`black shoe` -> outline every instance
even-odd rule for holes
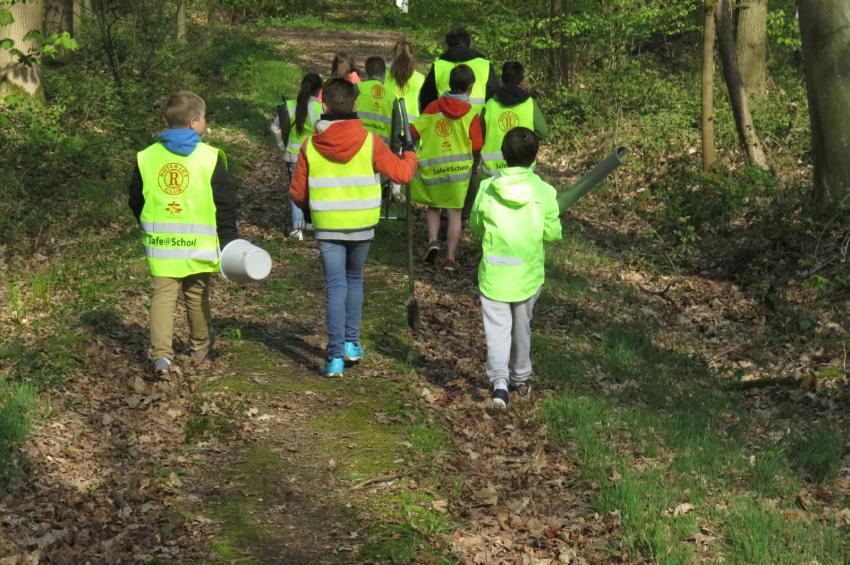
[[[529,397],[532,392],[532,385],[530,381],[525,382],[516,384],[512,383],[509,386],[510,392],[515,393],[522,397]]]
[[[439,253],[440,249],[439,244],[435,242],[430,242],[429,246],[425,256],[423,260],[427,264],[431,265],[435,262],[436,258]]]
[[[491,395],[492,404],[494,409],[501,410],[505,410],[507,407],[509,394],[507,390],[503,389],[494,389]]]

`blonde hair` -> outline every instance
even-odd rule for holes
[[[179,91],[171,95],[166,102],[165,111],[165,117],[169,127],[173,128],[178,127],[189,127],[192,119],[198,119],[205,113],[206,105],[203,99],[198,95],[190,91]]]

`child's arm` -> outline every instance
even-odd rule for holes
[[[139,167],[136,164],[128,188],[129,195],[128,204],[132,211],[137,221],[139,221],[145,201],[143,193],[143,183]]]
[[[432,102],[436,100],[441,95],[437,91],[435,76],[435,70],[434,65],[432,65],[429,72],[424,81],[419,94],[419,106],[420,114],[423,113],[425,108]]]
[[[295,171],[289,189],[290,196],[293,202],[302,210],[308,210],[309,200],[309,192],[307,180],[309,175],[309,166],[306,158],[305,149],[305,145],[302,145],[299,153]],[[305,143],[309,142],[309,138]]]
[[[494,96],[496,92],[501,86],[501,81],[492,63],[490,65],[487,83],[486,84],[486,89],[485,100],[489,100]]]
[[[545,116],[536,100],[533,100],[533,127],[535,132],[541,140],[548,136],[549,132],[549,127],[546,121]]]
[[[283,133],[280,127],[280,119],[277,115],[274,120],[270,125],[270,129],[275,139],[277,145],[282,152],[286,150],[283,139]]]
[[[485,192],[484,187],[480,187],[476,195],[469,217],[469,227],[472,234],[480,238],[483,237],[485,229],[484,226],[484,214],[482,208],[482,196]]]
[[[411,136],[414,141],[418,141],[420,137],[420,135],[414,124],[409,124],[409,128],[411,133]]]
[[[479,116],[475,116],[470,125],[469,134],[472,144],[472,149],[473,153],[480,153],[483,146],[484,142],[480,118]]]
[[[562,226],[560,220],[560,212],[556,197],[557,193],[554,188],[549,187],[549,193],[544,201],[546,206],[544,224],[544,231],[543,238],[545,242],[554,242],[562,239]]]
[[[401,157],[396,156],[388,146],[378,137],[371,134],[374,140],[373,163],[374,169],[387,177],[393,182],[401,184],[408,184],[412,179],[416,171],[416,165],[417,161],[415,152],[411,151],[405,151]]]
[[[231,241],[239,238],[237,223],[238,208],[237,189],[233,178],[229,175],[225,161],[219,157],[211,179],[213,198],[216,209],[216,223],[220,246],[224,247]]]

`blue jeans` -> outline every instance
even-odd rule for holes
[[[292,229],[304,229],[305,225],[306,225],[303,211],[291,201],[291,209]],[[287,162],[289,172],[290,184],[294,175],[297,163]]]
[[[371,241],[351,241],[319,240],[319,247],[327,292],[328,359],[342,358],[345,340],[359,344],[363,295],[364,268]]]

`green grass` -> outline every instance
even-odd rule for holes
[[[832,525],[794,521],[782,512],[792,508],[802,482],[820,483],[835,478],[847,449],[847,430],[833,425],[800,425],[798,433],[777,442],[749,432],[761,424],[735,392],[722,389],[716,376],[688,348],[686,339],[646,321],[629,291],[612,285],[601,290],[575,284],[576,276],[549,278],[549,295],[544,305],[572,313],[563,332],[541,332],[535,337],[536,370],[558,391],[545,400],[541,414],[553,438],[568,446],[564,453],[579,464],[583,485],[597,489],[593,504],[599,513],[619,512],[625,549],[629,555],[661,563],[690,563],[698,558],[695,544],[688,541],[704,526],[721,528],[726,534],[715,541],[712,550],[721,552],[730,563],[841,562],[850,556],[850,544]],[[593,245],[576,236],[552,250],[553,268],[569,275],[573,265],[605,266],[606,262]],[[778,501],[775,508],[717,507],[731,496],[750,501],[755,494]],[[775,418],[785,422],[799,419],[794,405],[781,403]],[[694,509],[675,517],[674,508],[687,502]],[[781,548],[790,543],[791,551],[783,556]]]
[[[30,385],[22,383],[9,383],[0,381],[0,483],[6,480],[14,470],[17,458],[15,452],[16,448],[25,440],[32,424],[30,413],[35,409],[36,397],[34,388]]]

